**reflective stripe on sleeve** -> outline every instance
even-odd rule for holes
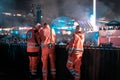
[[[75,74],[75,70],[73,69],[71,70],[69,70],[71,74]]]
[[[71,63],[73,62],[69,60],[66,62]]]

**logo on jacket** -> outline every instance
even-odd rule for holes
[[[30,39],[32,38],[32,32],[30,32],[32,31],[28,32],[28,34],[27,38]]]

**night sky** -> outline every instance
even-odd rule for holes
[[[0,10],[2,10],[2,11],[11,9],[16,10],[24,10],[29,13],[31,9],[31,7],[34,2],[37,3],[37,1],[42,1],[40,2],[43,15],[48,17],[55,16],[61,16],[63,15],[68,16],[77,17],[81,16],[79,17],[85,16],[82,14],[86,14],[91,15],[92,13],[92,1],[94,0],[0,0]],[[110,18],[119,17],[120,11],[119,6],[120,8],[119,2],[120,4],[120,1],[118,0],[96,0],[97,2],[97,16],[98,18],[103,17],[108,17]],[[48,13],[49,11],[49,15]]]
[[[29,0],[0,0],[0,9],[4,11],[5,10],[26,10],[26,11],[30,9],[29,6],[31,2],[29,1],[31,0],[27,1]]]
[[[6,8],[17,9],[28,9],[30,5],[28,5],[32,3],[32,0],[0,0],[0,4],[4,7]],[[97,0],[95,1],[100,1],[104,3],[106,5],[112,8],[117,11],[116,7],[117,9],[119,6],[120,1],[118,0]],[[68,1],[66,0],[62,1],[64,0],[56,0],[60,3],[61,3],[65,1]],[[82,3],[83,1],[79,0],[77,1],[80,3]],[[84,1],[85,2],[86,1],[88,0],[85,0]],[[93,1],[91,0],[89,0],[89,1]],[[72,3],[71,1],[70,3]],[[35,1],[36,0],[34,0],[34,1]],[[41,0],[41,1],[42,1],[43,0]],[[46,0],[44,0],[44,1],[45,1]],[[45,5],[46,5],[46,4],[45,3]]]
[[[120,0],[99,0],[101,1],[107,6],[111,8],[112,10],[116,12],[116,14],[120,14],[120,10],[119,9],[120,5],[118,4],[120,4]]]

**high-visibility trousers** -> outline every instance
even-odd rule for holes
[[[39,53],[35,52],[36,53],[28,53],[29,55],[29,66],[31,75],[34,75],[32,76],[37,75],[37,71],[39,60]]]
[[[72,75],[73,75],[74,79],[75,80],[80,80],[80,71],[82,70],[80,70],[82,62],[81,59],[82,61],[82,52],[78,52],[76,53],[72,53],[72,55],[68,55],[68,59],[66,65],[67,68]]]
[[[42,73],[43,77],[43,80],[48,80],[48,58],[50,61],[50,72],[52,76],[52,80],[55,80],[56,73],[55,60],[55,46],[54,46],[51,48],[47,47],[49,46],[45,46],[41,48],[42,52],[41,56],[42,64],[42,71],[43,75]]]

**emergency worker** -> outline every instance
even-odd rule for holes
[[[84,49],[83,47],[84,41],[84,32],[83,34],[81,30],[83,29],[79,26],[80,25],[76,26],[75,34],[74,32],[73,35],[73,39],[71,39],[71,40],[67,46],[66,48],[68,52],[68,59],[66,65],[70,73],[73,75],[74,79],[75,80],[80,80],[80,69],[82,62],[83,61],[81,61]]]
[[[39,33],[38,31],[40,27],[41,26],[36,25],[36,27],[31,28],[33,29],[28,30],[27,35],[26,33],[27,39],[27,51],[29,58],[29,62],[30,60],[29,66],[30,70],[31,78],[35,78],[37,75],[37,68],[39,60],[38,61],[39,58],[40,48],[38,44],[39,35],[38,37]]]
[[[50,72],[52,76],[52,80],[55,80],[56,73],[55,60],[55,49],[56,35],[54,30],[49,27],[51,26],[47,23],[45,23],[41,31],[40,32],[41,47],[41,52],[42,52],[41,56],[42,66],[42,72],[43,78],[42,76],[43,80],[48,80],[48,59],[50,62]]]

